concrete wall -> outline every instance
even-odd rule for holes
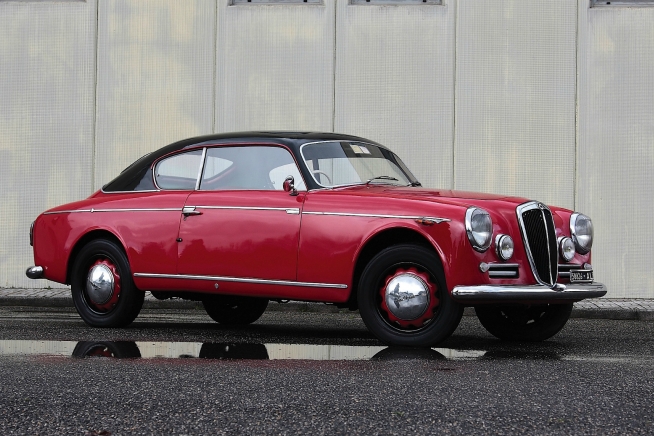
[[[597,228],[594,258],[597,279],[608,283],[611,297],[654,297],[654,280],[648,262],[654,255],[654,237],[649,230],[654,186],[650,170],[654,167],[654,72],[654,7],[607,6],[591,8],[588,0],[444,0],[442,5],[349,5],[346,0],[325,0],[323,4],[229,6],[227,0],[101,0],[84,2],[0,1],[0,201],[0,286],[44,286],[50,283],[24,279],[24,270],[32,261],[27,238],[30,222],[45,208],[88,196],[139,156],[176,140],[205,133],[257,129],[335,130],[384,142],[401,155],[425,186],[506,193],[530,197],[590,214]]]
[[[29,238],[30,223],[44,209],[88,196],[92,191],[95,102],[97,6],[95,0],[84,3],[73,2],[65,3],[0,2],[0,205],[0,286],[47,286],[47,281],[33,281],[25,278],[24,271],[33,261]]]
[[[654,274],[651,269],[654,255],[654,234],[652,227],[654,212],[654,98],[654,7],[629,8],[625,7],[605,7],[587,8],[584,1],[579,0],[579,29],[579,112],[576,193],[576,207],[593,218],[597,245],[593,248],[594,263],[602,278],[611,286],[610,291],[613,297],[639,297],[654,298]]]

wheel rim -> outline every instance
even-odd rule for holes
[[[110,259],[102,258],[95,261],[89,268],[86,279],[84,289],[84,299],[90,309],[97,313],[104,314],[110,312],[117,305],[121,290],[121,278],[114,263]]]
[[[379,292],[380,299],[379,308],[383,319],[392,327],[399,330],[413,331],[425,328],[434,317],[440,303],[436,293],[437,287],[430,277],[428,273],[419,271],[415,266],[409,267],[394,267],[389,270],[394,271],[387,275]]]

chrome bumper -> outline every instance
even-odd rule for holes
[[[26,276],[31,279],[38,279],[42,278],[44,270],[43,267],[39,266],[32,266],[26,270]]]
[[[455,300],[463,302],[474,301],[482,301],[486,302],[516,300],[547,300],[551,301],[564,300],[579,300],[589,298],[595,298],[604,296],[607,291],[606,286],[601,283],[594,282],[586,284],[569,284],[565,285],[559,284],[554,289],[541,285],[518,286],[502,285],[455,286],[451,294]]]

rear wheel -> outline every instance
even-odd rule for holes
[[[449,337],[459,324],[464,308],[451,298],[447,289],[439,257],[433,251],[418,245],[397,245],[382,250],[369,263],[362,274],[357,295],[361,317],[370,331],[385,344],[416,347],[429,347]]]
[[[145,293],[137,289],[133,282],[128,260],[121,247],[112,241],[106,240],[94,240],[83,247],[74,261],[71,279],[71,286],[73,301],[80,316],[89,325],[95,327],[120,327],[130,324],[137,316],[142,306]]]
[[[245,325],[250,324],[258,320],[265,311],[268,304],[268,299],[249,297],[219,295],[206,298],[202,301],[204,307],[208,315],[215,321],[224,325]]]
[[[573,304],[544,304],[542,305],[508,305],[504,306],[484,305],[476,306],[475,310],[479,320],[488,332],[500,339],[511,341],[543,341],[555,335],[565,326],[572,312]]]

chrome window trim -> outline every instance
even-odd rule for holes
[[[344,142],[354,142],[366,145],[370,145],[379,148],[385,149],[389,151],[394,154],[391,150],[385,147],[375,144],[368,142],[363,141],[337,140],[326,140],[322,141],[307,142],[301,145],[299,151],[304,165],[317,185],[325,189],[333,189],[346,186],[366,185],[368,182],[366,181],[349,183],[345,184],[335,185],[329,186],[325,186],[318,182],[315,177],[312,171],[308,167],[306,158],[304,156],[303,151],[304,147],[309,145],[325,143]],[[405,177],[407,176],[402,169],[398,167]],[[406,186],[404,185],[399,185],[391,184],[397,186]],[[407,177],[407,179],[411,179]]]
[[[516,206],[516,213],[519,224],[521,237],[534,278],[539,284],[550,287],[556,286],[556,277],[552,280],[553,286],[541,279],[538,273],[529,243],[526,236],[526,231],[522,215],[525,211],[535,209],[540,209],[542,214],[542,209],[546,209],[553,215],[549,207],[544,204],[537,201],[530,201]],[[548,260],[550,258],[551,254],[549,246],[549,235],[547,229],[547,225],[545,225],[545,229],[547,238]],[[558,277],[558,268],[557,266],[556,276]],[[550,277],[553,275],[550,267]]]
[[[184,150],[177,152],[164,156],[153,162],[152,167],[152,171],[153,183],[157,190],[158,191],[178,191],[185,192],[197,190],[199,176],[196,176],[196,181],[194,189],[168,189],[162,188],[158,185],[155,171],[158,164],[168,159],[188,153],[191,153],[199,150],[201,148],[197,147],[190,150]],[[206,152],[206,147],[203,147],[201,156],[200,165],[200,176],[204,163],[203,159]],[[139,190],[134,192],[140,192]]]
[[[297,190],[300,192],[308,192],[307,183],[303,176],[300,166],[301,165],[296,158],[296,157],[292,150],[287,146],[282,144],[276,143],[230,143],[228,144],[210,144],[205,148],[205,152],[203,155],[203,166],[199,180],[201,182],[202,173],[204,170],[206,151],[209,148],[223,148],[263,147],[280,148],[284,150],[291,156],[293,165],[294,164],[305,186],[303,190]],[[200,182],[196,186],[196,191],[207,192],[218,192],[241,191],[282,191],[284,190],[272,189],[249,189],[245,188],[205,190],[200,189]]]
[[[206,155],[207,151],[207,147],[203,147],[203,150],[197,178],[196,177],[195,191],[199,191],[201,179],[204,171]]]
[[[311,211],[307,212],[303,211],[301,215],[315,215],[338,216],[351,216],[355,217],[376,218],[403,219],[412,219],[410,220],[421,219],[432,220],[436,223],[450,222],[452,220],[445,218],[418,216],[389,215],[383,214],[372,214],[358,213],[336,212],[321,212]]]
[[[250,278],[245,278],[221,276],[189,275],[179,274],[139,273],[134,273],[134,277],[172,279],[204,280],[209,281],[217,281],[243,283],[279,285],[302,287],[347,289],[348,285],[342,284],[318,283],[308,282],[302,282],[283,280],[277,280]]]
[[[148,190],[143,190],[123,191],[105,191],[102,187],[100,191],[104,194],[125,194],[146,193],[158,192],[162,191],[160,189]]]

